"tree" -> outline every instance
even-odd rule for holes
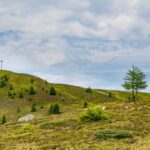
[[[138,93],[139,91],[146,88],[147,86],[147,82],[145,80],[145,75],[139,68],[132,66],[132,68],[133,69],[129,70],[124,79],[125,80],[124,84],[121,85],[127,90],[131,91],[131,97],[133,101],[137,99]]]
[[[29,89],[29,95],[35,95],[35,93],[36,93],[34,88],[31,86]]]
[[[2,124],[5,124],[7,122],[6,119],[5,115],[3,115],[2,120]]]
[[[92,91],[91,87],[89,87],[86,89],[86,93],[92,93]]]
[[[58,104],[56,104],[58,103],[54,104],[54,114],[59,114],[60,113],[60,109]]]
[[[54,87],[51,87],[50,91],[50,95],[56,95],[56,91]]]
[[[83,105],[83,108],[87,108],[88,107],[88,103],[85,101]]]
[[[37,104],[33,103],[31,108],[31,112],[36,112],[37,111],[36,106],[36,105]]]
[[[108,95],[111,99],[112,96],[112,93],[110,92],[109,91]]]
[[[60,108],[58,104],[52,104],[49,106],[48,113],[50,115],[55,114],[59,114],[60,112]]]

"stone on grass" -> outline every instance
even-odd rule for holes
[[[34,116],[36,115],[30,114],[28,115],[27,115],[18,119],[18,122],[23,122],[32,120],[36,117]]]

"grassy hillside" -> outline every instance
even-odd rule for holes
[[[128,92],[124,92],[104,90],[92,90],[92,93],[86,93],[84,88],[69,85],[55,84],[48,83],[37,77],[24,74],[19,74],[8,71],[0,71],[0,81],[6,80],[4,86],[0,88],[0,117],[5,115],[7,120],[6,124],[0,126],[0,150],[26,149],[41,150],[39,149],[48,150],[54,149],[63,150],[103,150],[123,149],[148,150],[150,146],[150,94],[146,93],[140,93],[138,102],[128,102],[130,94]],[[93,108],[98,106],[104,108],[103,112],[108,119],[98,121],[84,122],[80,121],[80,116],[88,109],[82,107],[85,100],[88,104],[88,108]],[[49,104],[58,103],[60,107],[60,115],[48,115]],[[35,114],[36,118],[31,121],[19,123],[18,118],[29,114]],[[49,94],[50,87],[55,87],[57,94],[53,96]],[[31,108],[33,103],[36,103],[37,112],[31,113]],[[29,89],[32,85],[35,91],[35,95],[30,95]],[[126,135],[124,131],[131,135],[131,137],[123,138],[119,138]],[[100,136],[105,131],[112,131],[107,135]],[[120,134],[116,137],[109,134],[113,131],[115,135]],[[16,112],[18,107],[20,108],[20,113]],[[21,92],[24,97],[19,98]],[[7,80],[3,79],[7,77]],[[109,96],[110,92],[112,96]]]

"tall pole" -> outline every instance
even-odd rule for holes
[[[2,60],[0,61],[1,65],[1,70],[3,70],[3,62],[5,61]]]

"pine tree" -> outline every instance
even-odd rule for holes
[[[48,112],[49,115],[53,114],[54,110],[54,105],[52,103],[49,107]]]
[[[111,99],[112,96],[112,93],[110,92],[109,91],[108,95]]]
[[[33,103],[31,108],[31,112],[36,112],[37,111],[36,106],[36,105],[37,104]]]
[[[86,89],[86,93],[92,93],[92,91],[91,87],[89,87]]]
[[[2,124],[5,124],[7,122],[6,119],[5,114],[2,118]]]
[[[29,95],[35,95],[36,93],[36,92],[34,88],[34,87],[31,86],[29,89]]]
[[[54,87],[51,87],[50,91],[50,95],[56,95],[56,91]]]
[[[88,107],[88,103],[85,101],[83,105],[83,108],[87,108]]]
[[[58,103],[54,104],[54,114],[59,114],[60,113],[60,109],[58,104],[56,104]]]
[[[56,114],[60,114],[60,108],[58,104],[52,104],[49,106],[48,113],[49,115]]]

